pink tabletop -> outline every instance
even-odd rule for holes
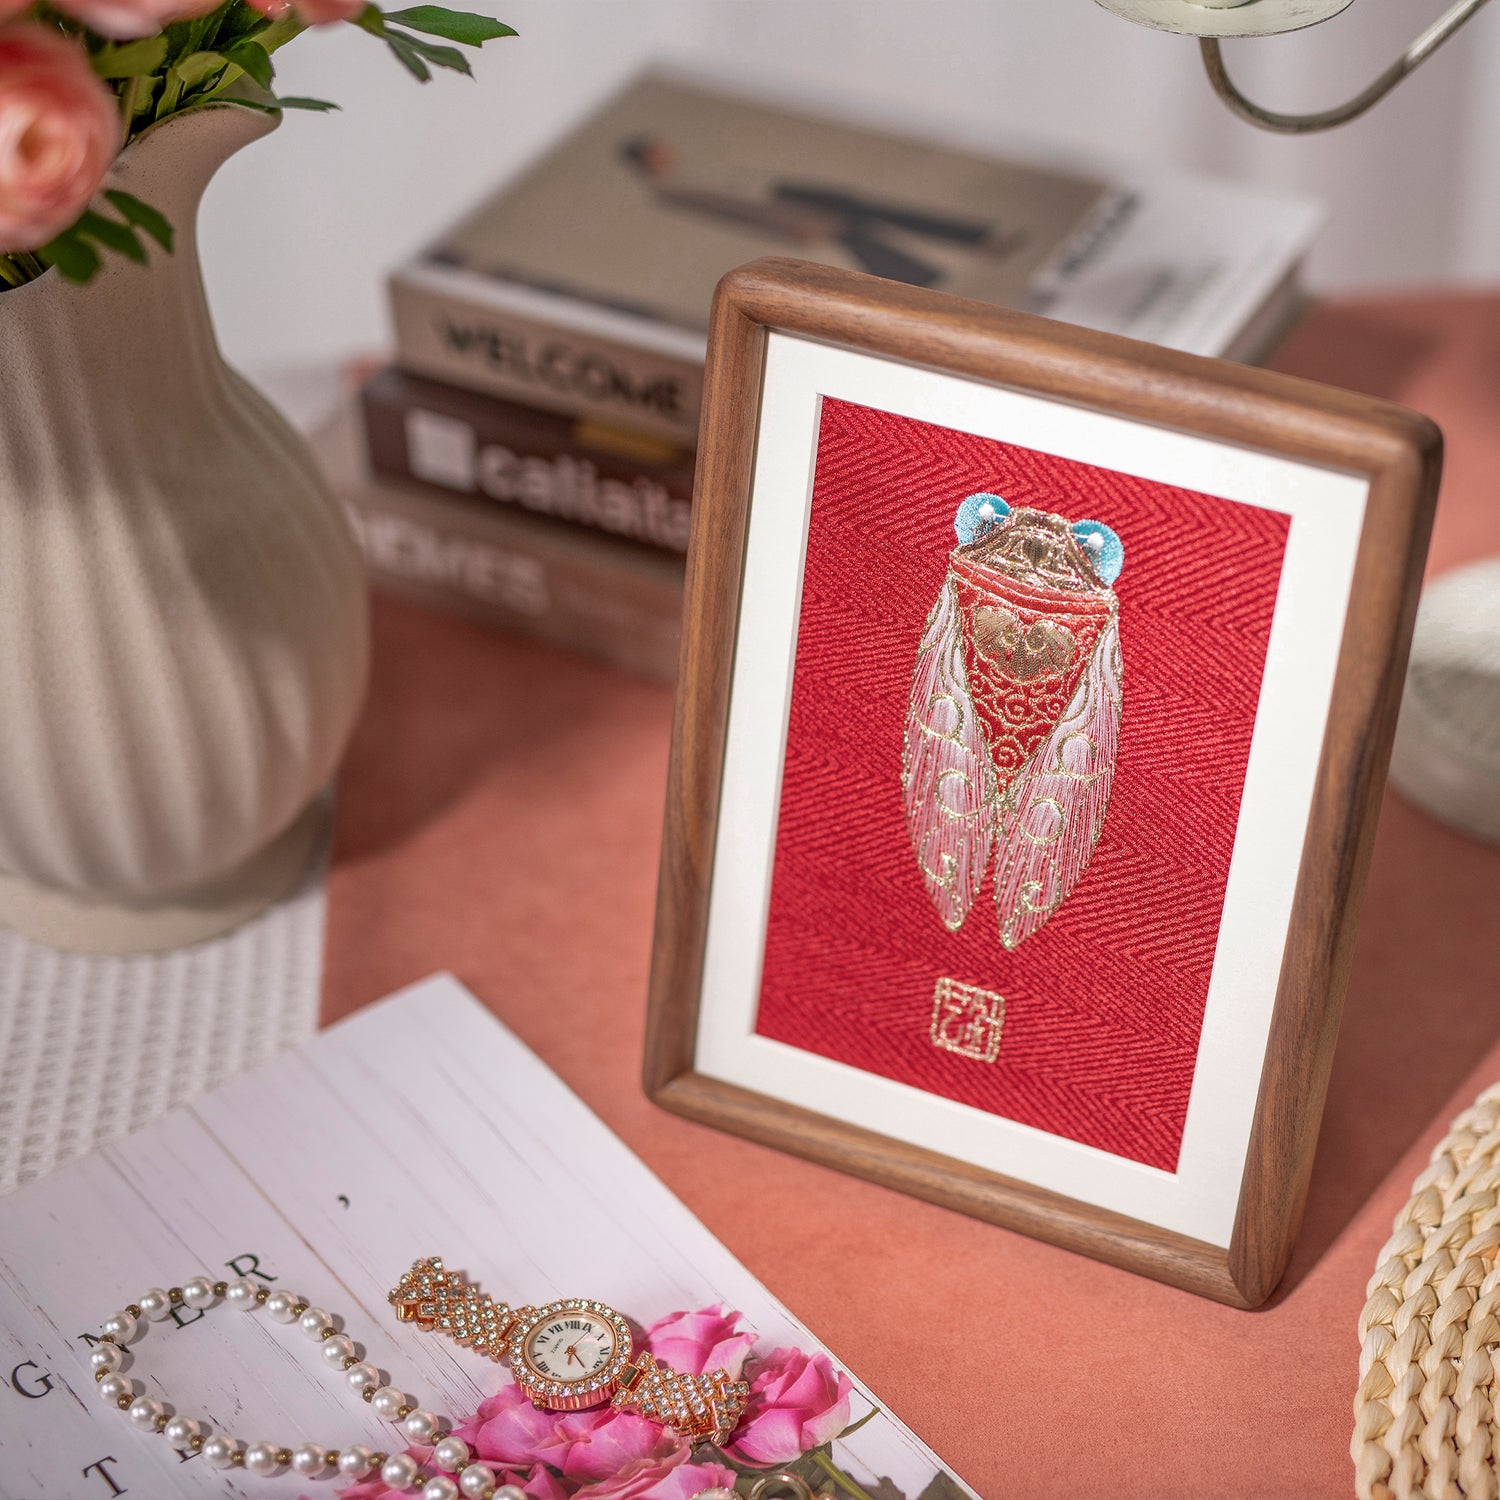
[[[667,1115],[644,1100],[638,1079],[669,729],[671,692],[452,620],[383,602],[375,611],[375,687],[340,782],[335,858],[330,882],[324,1016],[328,1021],[435,969],[451,969],[526,1040],[864,1382],[984,1496],[1309,1497],[1352,1493],[1348,1447],[1364,1284],[1413,1179],[1453,1115],[1500,1075],[1500,853],[1450,833],[1391,794],[1385,802],[1304,1231],[1286,1283],[1263,1311],[1234,1311]],[[1500,549],[1500,296],[1341,302],[1312,313],[1279,355],[1278,367],[1404,402],[1436,417],[1448,434],[1448,464],[1431,558],[1436,571]],[[930,1323],[964,1328],[999,1358],[982,1397],[954,1389],[941,1344],[916,1334]]]

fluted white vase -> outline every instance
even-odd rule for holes
[[[175,254],[152,247],[148,268],[112,255],[87,287],[66,284],[56,272],[0,296],[0,922],[58,946],[95,951],[142,951],[192,943],[238,924],[282,894],[304,871],[317,831],[316,800],[345,747],[364,690],[368,655],[366,584],[354,536],[302,438],[220,356],[205,300],[194,234],[200,196],[215,171],[237,149],[273,129],[276,118],[229,106],[171,118],[134,141],[115,164],[113,183],[163,211],[176,227]],[[277,293],[271,274],[262,290],[269,311]]]

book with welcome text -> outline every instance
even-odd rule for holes
[[[713,286],[726,270],[764,254],[792,254],[1210,355],[1252,359],[1271,344],[1299,306],[1298,272],[1320,217],[1308,202],[1231,183],[1167,171],[1078,173],[972,154],[770,106],[673,78],[651,74],[627,88],[532,167],[394,273],[391,285],[399,364],[409,372],[531,406],[647,432],[690,446],[696,439],[708,310]]]

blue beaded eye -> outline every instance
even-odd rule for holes
[[[1123,544],[1115,532],[1101,522],[1087,519],[1075,522],[1070,530],[1103,582],[1112,585],[1122,572],[1124,558]]]
[[[1011,507],[1001,496],[992,493],[980,492],[966,497],[959,506],[955,515],[954,528],[959,543],[967,545],[1009,515]]]

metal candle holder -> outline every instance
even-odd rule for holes
[[[1340,106],[1314,113],[1288,114],[1265,109],[1245,97],[1230,79],[1220,49],[1224,37],[1259,37],[1282,34],[1323,22],[1347,10],[1354,0],[1095,0],[1101,7],[1143,26],[1198,37],[1206,72],[1216,93],[1236,115],[1264,129],[1285,134],[1307,134],[1343,124],[1363,114],[1390,91],[1486,4],[1488,0],[1458,0],[1413,41],[1396,61],[1363,90]]]

